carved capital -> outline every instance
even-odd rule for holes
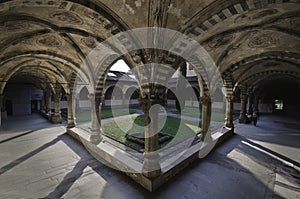
[[[144,111],[145,111],[149,110],[152,105],[159,104],[163,106],[165,104],[165,100],[164,95],[159,93],[153,94],[148,93],[146,94],[140,98],[140,104],[141,104]]]
[[[202,104],[207,104],[211,102],[211,99],[209,95],[202,95],[204,96],[200,96],[201,105]]]
[[[234,98],[234,97],[231,93],[230,95],[226,95],[226,99],[228,102],[232,102]]]
[[[88,97],[91,101],[95,101],[95,94],[94,93],[90,93],[89,95],[88,93]]]

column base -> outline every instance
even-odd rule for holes
[[[66,129],[67,128],[72,128],[76,126],[75,122],[68,122]]]
[[[145,152],[144,155],[144,159],[143,166],[142,171],[143,169],[143,175],[148,178],[155,178],[161,175],[161,170],[159,162],[159,156],[157,152],[151,152],[149,153]]]
[[[51,122],[56,124],[57,123],[62,123],[62,119],[60,115],[55,115],[51,117],[50,120]]]
[[[211,132],[205,132],[204,134],[203,130],[198,136],[200,138],[200,142],[201,141],[209,142],[212,141]]]
[[[250,123],[250,119],[244,114],[241,114],[239,117],[239,123],[246,124]]]
[[[98,135],[91,135],[90,137],[90,141],[91,143],[96,145],[100,143],[102,140],[102,138],[100,134]]]
[[[229,129],[234,128],[234,124],[231,122],[225,122],[223,127],[226,128],[231,128]]]

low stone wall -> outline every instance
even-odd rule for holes
[[[154,191],[188,166],[191,162],[199,160],[203,158],[212,150],[222,143],[231,136],[233,135],[233,129],[223,128],[222,132],[213,133],[211,142],[203,142],[199,141],[183,151],[185,153],[181,154],[177,151],[180,150],[180,144],[176,145],[174,149],[166,149],[167,151],[159,151],[160,156],[165,154],[166,157],[160,157],[161,171],[161,175],[153,179],[148,178],[142,174],[143,158],[142,153],[139,155],[135,155],[129,152],[131,150],[125,150],[115,146],[114,144],[111,144],[110,139],[104,136],[103,140],[97,145],[90,143],[90,133],[84,129],[75,127],[67,130],[68,134],[83,144],[90,153],[99,161],[113,168],[119,169],[130,177],[150,192]],[[180,155],[176,161],[173,161],[174,157]]]

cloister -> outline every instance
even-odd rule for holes
[[[251,126],[253,118],[258,117],[257,129],[260,124],[260,118],[280,116],[284,118],[286,127],[295,129],[295,140],[299,137],[300,95],[299,12],[300,8],[298,0],[196,0],[189,1],[169,0],[28,0],[1,0],[0,6],[0,129],[5,137],[14,118],[20,123],[33,115],[40,114],[48,124],[65,126],[65,135],[78,141],[90,155],[102,164],[120,171],[121,175],[127,175],[147,190],[154,193],[187,170],[193,162],[204,161],[219,146],[225,146],[238,134],[251,136],[252,130],[242,130]],[[290,159],[294,174],[299,177],[299,161]],[[110,121],[125,133],[110,135],[108,127],[114,128]],[[129,69],[125,72],[110,69],[118,64]],[[0,165],[0,177],[6,171],[7,165]],[[105,119],[102,113],[108,109],[112,115]],[[295,180],[297,186],[292,189],[300,194],[299,181]],[[4,144],[12,138],[4,138],[0,143]],[[87,113],[83,121],[75,120]],[[0,157],[8,157],[0,149]],[[189,136],[185,129],[190,129],[193,134]],[[138,150],[131,146],[141,144]],[[137,128],[139,119],[144,123]],[[135,137],[131,140],[126,139],[130,135]],[[265,132],[274,133],[270,129]],[[292,146],[299,150],[300,146]],[[125,114],[117,113],[124,110]],[[169,140],[163,136],[170,136]]]

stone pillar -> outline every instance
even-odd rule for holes
[[[81,112],[80,103],[79,94],[75,94],[75,108],[76,112]]]
[[[254,100],[253,97],[253,93],[249,92],[248,99],[248,103],[249,101],[248,106],[247,114],[252,115],[253,111]]]
[[[211,99],[209,95],[208,94],[204,94],[204,95],[200,97],[201,104],[202,108],[202,133],[201,140],[204,141],[210,141],[211,139],[210,131],[211,113]]]
[[[54,123],[61,123],[62,121],[60,108],[61,94],[61,85],[57,83],[55,87],[54,102],[54,116],[51,117],[51,121]]]
[[[100,117],[96,114],[99,114],[99,111],[96,110],[99,109],[99,105],[97,105],[95,97],[95,94],[91,93],[93,94],[89,94],[89,98],[91,102],[91,132],[90,141],[92,144],[96,144],[96,145],[100,143],[102,139],[101,133],[101,129],[100,122],[98,119]]]
[[[41,108],[40,106],[41,110],[46,110],[45,103],[45,96],[43,96],[43,98],[40,102]]]
[[[249,118],[246,115],[247,101],[248,97],[247,94],[243,93],[242,92],[240,97],[241,99],[241,107],[239,119],[239,123],[247,123],[249,122]]]
[[[74,115],[73,110],[73,105],[72,94],[66,94],[67,96],[68,109],[67,110],[67,128],[72,128],[76,126]]]
[[[101,127],[101,111],[103,99],[103,97],[97,94],[95,99],[96,113],[98,120],[98,121]]]
[[[3,94],[0,94],[0,127],[2,124],[2,111],[4,98]]]
[[[226,115],[225,122],[224,126],[228,128],[234,128],[233,121],[233,98],[234,98],[232,94],[230,94],[226,96]]]
[[[51,110],[51,91],[49,88],[46,90],[45,97],[45,108],[46,114],[49,114],[50,116]]]
[[[161,170],[159,162],[159,156],[158,152],[159,148],[159,139],[158,134],[159,104],[163,103],[163,99],[159,99],[159,95],[152,94],[147,94],[142,100],[142,102],[144,113],[145,130],[144,134],[145,138],[145,150],[143,156],[144,156],[143,169],[143,175],[144,175],[149,178],[153,178],[157,177],[161,174]]]
[[[259,105],[259,97],[257,94],[255,95],[254,96],[253,111],[254,112],[258,113],[259,111],[259,107],[258,109]]]

